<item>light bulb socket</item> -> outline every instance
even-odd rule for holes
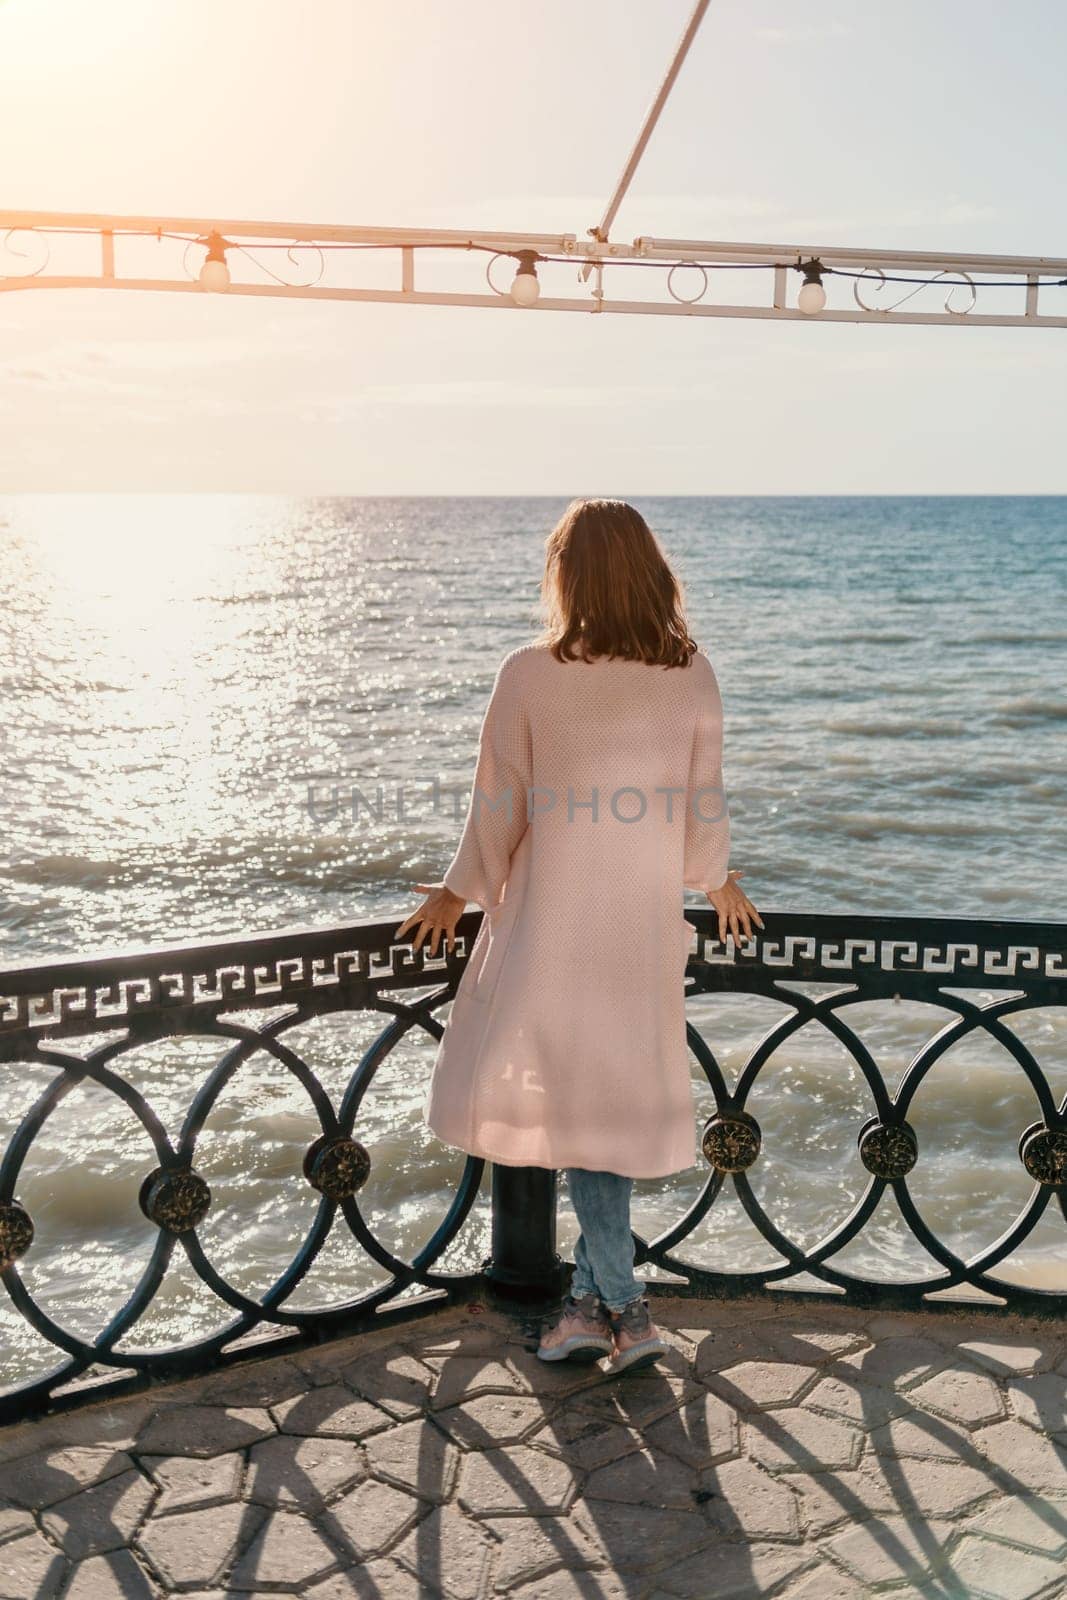
[[[217,232],[213,232],[208,235],[207,239],[203,241],[207,247],[207,253],[204,263],[213,262],[226,263],[226,257],[227,241]]]
[[[805,284],[809,283],[822,284],[822,274],[828,270],[818,258],[812,258],[805,262],[796,263],[796,270],[802,271]]]
[[[533,250],[525,250],[515,253],[518,264],[516,271],[516,277],[527,276],[537,277],[536,268],[536,262],[542,258]]]

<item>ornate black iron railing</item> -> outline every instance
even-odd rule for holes
[[[405,1261],[378,1239],[359,1207],[371,1160],[360,1138],[360,1110],[374,1077],[400,1040],[415,1029],[435,1041],[482,917],[464,914],[455,951],[434,956],[393,940],[398,920],[184,945],[0,972],[0,1074],[17,1072],[20,1063],[55,1068],[55,1076],[14,1131],[0,1165],[0,1274],[17,1311],[65,1358],[51,1373],[0,1395],[0,1422],[66,1402],[90,1376],[93,1391],[134,1386],[248,1354],[251,1335],[269,1334],[272,1354],[291,1344],[424,1313],[443,1302],[492,1293],[558,1294],[566,1276],[555,1246],[556,1175],[540,1169],[492,1168],[492,1250],[477,1272],[447,1273],[434,1268],[466,1224],[483,1178],[483,1161],[469,1157],[445,1215],[425,1245]],[[1067,1293],[1023,1287],[995,1277],[995,1268],[1027,1239],[1051,1205],[1067,1220],[1067,1101],[1057,1104],[1045,1069],[1006,1021],[1032,1008],[1067,1004],[1067,927],[1060,924],[764,913],[764,930],[739,948],[719,943],[711,909],[687,909],[698,935],[685,978],[689,995],[741,992],[783,1001],[788,1012],[759,1040],[731,1092],[711,1045],[691,1023],[689,1043],[716,1102],[701,1139],[709,1171],[694,1204],[658,1239],[637,1239],[637,1258],[673,1276],[668,1292],[709,1296],[766,1290],[805,1274],[855,1302],[918,1306],[965,1284],[1016,1310],[1062,1314]],[[35,1139],[70,1091],[87,1079],[113,1094],[140,1120],[150,1154],[138,1178],[140,1207],[159,1231],[146,1267],[125,1304],[95,1337],[83,1338],[48,1315],[27,1288],[19,1263],[34,1246],[34,1218],[19,1199],[19,1178]],[[304,1178],[319,1197],[315,1218],[288,1267],[258,1299],[241,1292],[208,1258],[196,1233],[213,1200],[196,1163],[198,1137],[220,1093],[243,1062],[261,1049],[302,1085],[318,1118],[319,1133],[303,1155]],[[923,1155],[907,1113],[924,1078],[946,1049],[980,1029],[1008,1051],[1031,1086],[1041,1115],[1018,1137],[1018,1158],[1035,1185],[1016,1219],[995,1243],[965,1261],[929,1229],[909,1193],[908,1174]],[[747,1173],[760,1158],[762,1131],[747,1106],[759,1073],[776,1048],[813,1020],[847,1049],[867,1084],[875,1114],[855,1132],[869,1182],[847,1218],[814,1247],[803,1249],[779,1229],[758,1202]],[[137,1352],[122,1343],[152,1301],[178,1244],[205,1286],[234,1314],[225,1325],[181,1347]],[[222,1055],[195,1094],[178,1137],[173,1142],[127,1065],[144,1044],[186,1034],[220,1041]],[[898,997],[932,1002],[956,1015],[915,1054],[894,1096],[864,1040],[847,1023],[850,1005]],[[834,1267],[834,1259],[869,1221],[887,1184],[893,1186],[903,1218],[942,1274],[907,1283],[874,1281]],[[728,1178],[760,1233],[784,1259],[782,1265],[753,1272],[713,1272],[687,1261],[677,1249],[707,1215]],[[312,1017],[335,1012],[378,1013],[384,1024],[354,1069],[337,1106],[286,1033]],[[342,1305],[310,1311],[287,1305],[335,1226],[345,1227],[388,1280]],[[269,1011],[258,1027],[248,1018]]]

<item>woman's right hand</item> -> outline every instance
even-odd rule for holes
[[[706,891],[708,899],[717,912],[720,942],[725,943],[727,930],[731,933],[736,946],[742,936],[747,939],[753,936],[752,921],[762,930],[764,925],[758,911],[736,881],[744,874],[740,869],[729,871],[725,884],[718,889]]]
[[[422,904],[401,923],[392,936],[395,941],[402,940],[416,922],[420,924],[418,933],[414,940],[414,950],[420,950],[426,938],[430,937],[430,955],[436,958],[442,935],[449,954],[454,951],[456,923],[464,911],[466,902],[442,883],[432,884],[418,884],[414,887],[427,896]]]

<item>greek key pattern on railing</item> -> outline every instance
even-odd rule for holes
[[[708,955],[702,950],[703,959],[722,966],[754,962],[766,968],[809,978],[835,979],[850,973],[863,978],[869,968],[885,974],[914,974],[986,985],[992,980],[1034,974],[1067,984],[1067,964],[1062,947],[1058,945],[963,942],[869,937],[839,938],[802,934],[776,938],[758,934],[743,950],[724,949],[717,940],[701,939],[702,946],[716,944],[719,954]]]
[[[453,1299],[475,1293],[486,1273],[440,1273],[435,1266],[466,1225],[481,1183],[484,1162],[470,1156],[433,1235],[411,1259],[401,1259],[373,1232],[359,1203],[372,1158],[361,1138],[360,1108],[377,1076],[397,1064],[396,1047],[411,1031],[435,1042],[482,918],[474,911],[461,917],[455,951],[434,956],[395,941],[396,922],[281,932],[259,937],[102,956],[0,973],[0,1072],[30,1063],[55,1073],[15,1130],[0,1163],[0,1275],[18,1312],[65,1359],[49,1374],[0,1397],[0,1422],[42,1407],[91,1370],[169,1376],[197,1370],[255,1331],[308,1335],[363,1326],[410,1288]],[[697,934],[685,981],[690,998],[727,991],[771,996],[785,1008],[746,1060],[731,1090],[709,1042],[691,1022],[688,1043],[715,1101],[700,1142],[708,1167],[700,1192],[683,1216],[656,1239],[637,1238],[637,1260],[652,1262],[683,1282],[670,1292],[717,1295],[765,1289],[805,1274],[857,1301],[921,1307],[925,1296],[967,1284],[1018,1309],[1047,1313],[1067,1310],[1067,1292],[1023,1288],[995,1276],[997,1267],[1026,1241],[1050,1206],[1067,1221],[1067,1101],[1057,1103],[1042,1063],[1008,1024],[1029,1009],[1067,1004],[1067,929],[1061,925],[765,913],[762,933],[738,947],[718,942],[714,912],[688,909]],[[34,1251],[35,1223],[17,1188],[35,1141],[66,1097],[86,1080],[115,1095],[144,1131],[146,1160],[134,1175],[141,1211],[157,1230],[146,1265],[126,1302],[98,1333],[83,1337],[51,1316],[28,1287],[21,1265]],[[198,1136],[229,1081],[256,1052],[265,1052],[302,1088],[317,1118],[317,1132],[302,1154],[303,1179],[317,1197],[313,1221],[285,1269],[265,1292],[254,1298],[220,1273],[196,1233],[215,1201],[197,1162]],[[952,1045],[976,1032],[993,1040],[1011,1056],[1033,1092],[1039,1117],[1017,1133],[1017,1158],[1034,1185],[1018,1216],[993,1244],[964,1261],[931,1231],[912,1198],[907,1179],[924,1155],[908,1113],[927,1074]],[[761,1205],[748,1176],[765,1152],[765,1136],[749,1107],[760,1073],[779,1045],[813,1022],[846,1049],[864,1079],[872,1115],[853,1131],[867,1186],[845,1220],[814,1246],[803,1247],[784,1233]],[[130,1352],[124,1342],[151,1304],[175,1251],[181,1249],[201,1282],[233,1313],[229,1321],[180,1348]],[[894,1094],[848,1014],[852,1005],[900,997],[929,1001],[954,1016],[916,1052]],[[178,1035],[217,1041],[220,1056],[197,1090],[173,1140],[138,1084],[138,1047]],[[834,1259],[870,1220],[887,1185],[893,1188],[899,1212],[939,1273],[906,1283],[873,1281],[834,1265]],[[728,1182],[783,1265],[754,1272],[707,1271],[680,1254]],[[382,1020],[335,1103],[289,1033],[310,1018],[332,1012],[378,1015]],[[309,1279],[332,1228],[344,1228],[384,1279],[355,1299],[310,1312],[286,1304],[296,1286]],[[268,1012],[257,1027],[248,1017],[259,1008]]]
[[[206,1017],[228,1010],[270,1006],[331,991],[369,1000],[375,991],[458,977],[463,965],[462,952],[448,959],[384,940],[385,928],[376,924],[374,928],[284,931],[270,938],[228,941],[216,946],[107,956],[17,972],[0,972],[0,1057],[10,1042],[32,1034],[55,1037],[124,1027],[141,1019],[179,1012]]]
[[[0,1055],[10,1039],[30,1033],[53,1037],[126,1026],[140,1018],[175,1011],[207,1016],[226,1010],[268,1006],[330,990],[369,998],[375,990],[419,985],[437,978],[459,978],[465,950],[450,958],[383,941],[384,927],[283,932],[271,938],[232,941],[207,948],[177,948],[63,963],[30,971],[0,973]],[[851,974],[866,983],[871,974],[932,977],[964,984],[989,984],[996,979],[1045,978],[1067,989],[1067,961],[1054,924],[1033,939],[1013,939],[1010,924],[991,924],[987,940],[931,936],[843,936],[834,932],[761,933],[739,950],[723,946],[702,928],[698,930],[700,959],[733,970],[757,966],[781,978],[838,979]],[[846,919],[823,918],[787,920],[839,924]]]

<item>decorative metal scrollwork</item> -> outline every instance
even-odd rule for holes
[[[708,272],[704,267],[696,263],[679,262],[672,266],[667,274],[666,283],[667,292],[676,303],[690,305],[699,303],[703,299],[707,292],[709,284]],[[672,285],[675,273],[680,271],[697,271],[701,276],[701,285],[696,294],[689,296],[684,296],[677,293]]]
[[[35,229],[27,228],[9,228],[3,234],[0,258],[0,276],[11,278],[35,277],[41,274],[50,263],[51,253],[48,235]],[[13,241],[18,235],[28,235],[33,242],[35,248],[33,253],[19,248]],[[37,265],[12,267],[8,265],[8,258],[31,262],[37,260]]]
[[[917,1138],[912,1126],[906,1122],[885,1122],[873,1117],[860,1131],[857,1141],[860,1157],[866,1169],[877,1177],[890,1181],[901,1179],[914,1167],[918,1156]]]
[[[1028,1174],[1041,1184],[1052,1187],[1067,1185],[1067,1132],[1050,1128],[1045,1123],[1037,1122],[1026,1129],[1020,1139],[1019,1148],[1020,1158]]]
[[[297,241],[284,252],[284,257],[297,271],[301,267],[297,252],[310,252],[317,260],[317,271],[309,278],[293,278],[274,271],[256,252],[255,247],[240,245],[231,247],[247,257],[262,271],[275,282],[284,287],[295,288],[311,288],[320,283],[325,274],[326,258],[322,248],[311,242]]]
[[[507,252],[497,252],[490,257],[486,264],[485,273],[486,283],[493,293],[502,299],[507,299],[509,295],[509,290],[500,287],[493,279],[492,272],[494,265],[502,259],[514,260]]]
[[[303,1165],[304,1175],[311,1186],[331,1200],[340,1201],[350,1198],[364,1185],[371,1169],[370,1156],[364,1145],[348,1136],[321,1136],[308,1148]]]
[[[284,288],[303,289],[316,287],[323,279],[326,269],[326,258],[324,250],[313,242],[295,242],[283,251],[271,251],[271,256],[280,255],[296,269],[300,267],[298,252],[311,252],[317,270],[310,276],[304,277],[287,276],[274,270],[257,252],[255,245],[245,245],[226,240],[225,247],[228,258],[238,254],[245,257],[275,283]],[[195,279],[202,265],[206,240],[188,240],[182,258],[183,270],[188,278]],[[260,250],[267,248],[261,245]]]
[[[875,285],[875,292],[880,293],[886,286],[886,274],[879,268],[867,267],[855,282],[853,290],[855,301],[860,308],[869,312],[891,313],[916,295],[923,289],[950,275],[945,269],[918,284],[891,305],[874,305],[866,303],[860,292],[860,283],[870,276],[879,280]],[[951,304],[952,296],[956,287],[964,287],[955,283],[944,305],[944,311],[949,314],[963,316],[973,310],[977,300],[977,288],[972,277],[961,269],[953,269],[951,277],[965,279],[971,294],[970,305],[954,309]]]
[[[28,1251],[34,1236],[34,1226],[28,1211],[16,1201],[0,1204],[0,1270],[4,1270]]]
[[[762,1141],[761,1131],[755,1118],[748,1113],[734,1110],[726,1113],[717,1112],[707,1121],[702,1138],[702,1149],[706,1159],[719,1173],[744,1172],[754,1164],[760,1152]]]
[[[210,1187],[202,1177],[190,1168],[161,1167],[149,1174],[142,1184],[139,1198],[141,1208],[149,1219],[168,1232],[178,1235],[194,1230],[207,1214],[211,1203]]]

